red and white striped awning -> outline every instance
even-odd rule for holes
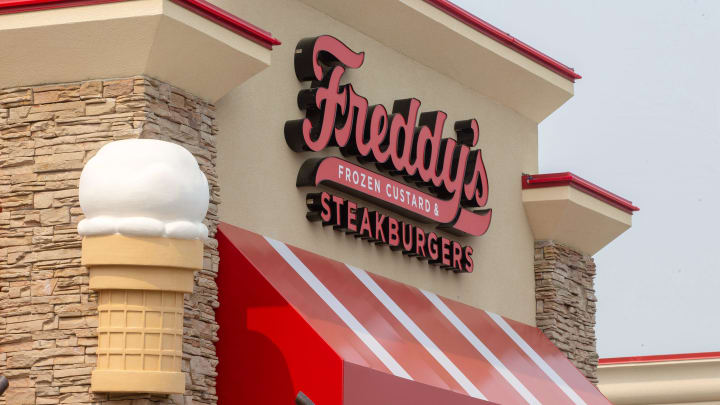
[[[472,405],[477,404],[610,404],[603,395],[577,371],[561,352],[536,328],[406,285],[227,224],[221,224],[218,234],[221,261],[218,279],[220,305],[216,313],[219,325],[217,390],[220,405],[241,404],[291,404],[301,390],[317,405],[418,404]]]

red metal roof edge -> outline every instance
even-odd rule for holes
[[[553,187],[562,186],[570,186],[590,195],[631,214],[640,209],[633,205],[631,201],[623,198],[578,176],[570,172],[563,172],[561,173],[556,173],[529,175],[522,175],[522,188],[527,189]]]
[[[272,46],[282,44],[268,32],[204,0],[170,0],[173,2],[248,39],[261,45],[268,49],[272,49]],[[125,1],[129,0],[8,0],[4,1],[0,0],[0,15],[6,14],[45,10],[61,8],[92,5]]]
[[[582,77],[571,68],[552,58],[472,14],[447,0],[424,0],[427,2],[480,32],[509,47],[523,54],[538,63],[574,82]],[[282,43],[268,32],[204,0],[171,0],[171,1],[269,49]],[[126,1],[129,0],[8,0],[4,1],[0,0],[0,15],[5,14],[34,11]]]
[[[540,64],[560,75],[573,82],[577,79],[583,78],[571,68],[554,59],[481,19],[473,14],[462,8],[447,0],[423,0],[460,21],[508,47],[513,49]]]
[[[602,365],[630,364],[637,363],[664,362],[672,361],[697,360],[720,359],[720,352],[702,352],[698,353],[669,354],[659,355],[635,356],[624,357],[606,358],[599,359],[599,364]]]
[[[128,0],[0,0],[0,15],[25,12],[45,10],[90,5],[126,1]]]
[[[171,1],[200,15],[238,34],[263,46],[272,50],[272,46],[282,44],[279,40],[273,37],[270,32],[264,30],[204,0],[171,0]]]

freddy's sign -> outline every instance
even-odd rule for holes
[[[386,208],[422,222],[437,224],[439,229],[459,235],[480,236],[487,231],[491,218],[491,209],[484,209],[488,199],[488,181],[480,150],[470,150],[480,140],[476,119],[458,121],[454,123],[455,138],[443,138],[443,128],[448,115],[441,111],[420,112],[420,101],[415,98],[396,100],[390,113],[383,105],[370,105],[367,99],[357,94],[351,84],[340,84],[344,74],[350,68],[361,68],[365,53],[356,53],[330,35],[301,39],[296,48],[294,64],[297,79],[311,82],[311,87],[300,91],[297,98],[299,107],[306,111],[306,118],[285,122],[285,140],[292,150],[317,152],[329,147],[338,147],[344,157],[355,157],[360,164],[374,163],[379,171],[374,171],[344,159],[329,156],[309,159],[300,167],[296,186],[316,186],[322,184],[369,200]],[[461,272],[469,269],[445,266]]]

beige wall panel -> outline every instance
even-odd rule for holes
[[[14,14],[0,15],[0,88],[95,79],[144,75],[162,80],[213,102],[270,63],[270,52],[266,48],[167,0],[137,0]]]
[[[452,77],[466,85],[512,108],[537,122],[541,121],[558,108],[574,94],[572,82],[470,26],[423,0],[367,0],[361,1],[313,0],[300,0],[305,3],[349,25],[392,48],[399,49],[406,55]],[[400,29],[407,35],[397,35]]]
[[[246,2],[223,0],[215,3],[271,32],[284,43],[274,48],[270,67],[231,92],[218,103],[219,147],[218,173],[223,187],[223,203],[219,211],[222,220],[373,272],[531,324],[535,324],[535,297],[533,267],[533,237],[525,216],[521,196],[521,174],[537,172],[537,127],[534,122],[445,76],[383,45],[361,33],[297,1],[278,0]],[[492,226],[483,237],[459,239],[474,248],[475,273],[469,274],[454,274],[392,251],[385,247],[372,245],[306,220],[305,195],[316,188],[299,189],[294,185],[300,164],[306,159],[326,155],[322,153],[294,153],[285,143],[282,129],[286,120],[302,118],[305,114],[296,106],[296,95],[302,86],[295,76],[293,68],[293,52],[298,39],[319,34],[330,34],[342,40],[354,50],[367,52],[362,69],[348,72],[346,76],[358,93],[368,98],[371,104],[381,103],[390,109],[394,99],[417,97],[423,102],[422,111],[441,109],[449,114],[444,136],[452,136],[452,122],[476,117],[480,127],[480,142],[490,182],[489,208],[493,208]],[[362,206],[378,208],[358,198],[353,198]]]
[[[155,39],[146,68],[146,75],[168,82],[182,85],[185,90],[214,102],[236,86],[263,69],[270,64],[270,52],[262,46],[243,37],[205,18],[175,4],[165,1],[164,6],[165,16],[158,25]]]
[[[663,404],[664,405],[720,405],[720,401],[711,401],[709,402],[687,402],[681,403]],[[661,405],[659,404],[650,404],[653,405]]]
[[[601,365],[598,369],[599,382],[598,387],[605,396],[616,405],[677,404],[717,404],[720,399],[720,359],[709,359],[707,360],[677,361],[642,363],[636,363],[613,365]]]
[[[632,215],[570,186],[559,186],[557,187],[526,189],[521,192],[529,222],[535,235],[535,240],[551,240],[564,243],[588,255],[593,255],[632,226]]]

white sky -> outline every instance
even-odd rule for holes
[[[456,4],[574,69],[584,77],[575,84],[575,96],[540,125],[540,172],[570,171],[633,201],[641,210],[633,217],[633,227],[596,255],[598,308],[597,321],[598,350],[601,357],[713,351],[720,351],[720,189],[720,1],[660,0],[645,1],[609,0],[599,1],[577,0],[453,0]]]

